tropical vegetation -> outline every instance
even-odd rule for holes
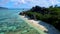
[[[55,7],[51,6],[48,8],[37,6],[33,7],[29,10],[21,12],[20,13],[19,15],[24,15],[30,17],[30,19],[39,20],[41,20],[49,24],[53,25],[56,29],[60,30],[60,7],[56,5],[54,6]]]

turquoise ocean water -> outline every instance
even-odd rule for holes
[[[0,33],[10,30],[13,30],[14,28],[13,29],[14,25],[16,29],[17,26],[18,28],[20,24],[20,22],[24,22],[21,18],[20,20],[19,13],[20,11],[24,11],[22,10],[15,10],[9,9],[11,10],[6,10],[2,9],[1,11],[0,9]]]
[[[6,32],[9,32],[17,30],[23,30],[21,31],[25,30],[26,32],[26,29],[28,30],[29,29],[33,30],[31,29],[33,28],[30,28],[25,22],[24,24],[24,20],[23,20],[19,17],[19,13],[24,10],[15,10],[9,9],[11,10],[0,10],[0,34],[5,34],[5,33]],[[23,27],[28,27],[26,28]],[[15,34],[14,32],[13,34]],[[22,33],[23,33],[23,32],[22,31]],[[6,34],[7,34],[9,33],[7,33]],[[11,33],[11,34],[12,34],[13,33]],[[21,34],[21,33],[20,32],[20,34]],[[24,34],[25,34],[25,33],[24,32]]]

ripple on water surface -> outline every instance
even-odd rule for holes
[[[0,10],[0,34],[40,34],[37,30],[30,26],[26,23],[25,22],[25,21],[21,19],[18,15],[18,10],[17,12],[14,10]]]

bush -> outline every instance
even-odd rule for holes
[[[29,17],[34,19],[41,20],[52,25],[58,29],[59,31],[60,29],[59,30],[60,26],[60,7],[54,7],[50,6],[49,8],[45,8],[37,6],[35,7],[32,8],[32,9],[25,12],[25,15],[29,16]]]

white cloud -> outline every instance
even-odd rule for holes
[[[49,0],[53,6],[54,5],[55,5],[60,3],[58,0]]]
[[[22,4],[26,5],[27,4],[31,6],[39,5],[42,6],[46,6],[55,5],[60,3],[58,0],[5,0],[1,3],[0,2],[0,6],[2,4],[5,4],[9,2],[13,2],[14,4],[14,6],[22,5]]]
[[[25,0],[11,0],[11,2],[21,3],[25,3]]]

